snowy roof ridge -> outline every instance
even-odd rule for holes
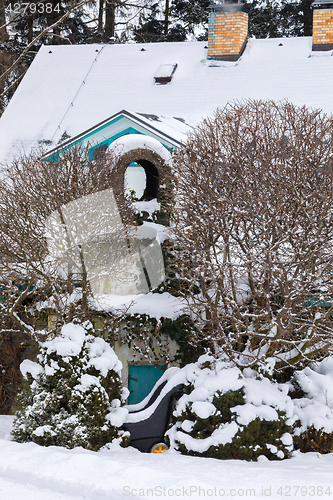
[[[223,108],[228,102],[252,99],[288,100],[297,105],[304,105],[316,109],[321,108],[327,113],[333,113],[333,95],[331,89],[333,78],[333,58],[313,56],[311,36],[300,38],[249,39],[246,49],[237,65],[225,65],[212,67],[205,48],[206,42],[165,42],[145,44],[120,44],[106,45],[101,52],[101,45],[42,46],[0,120],[0,134],[1,138],[0,163],[9,161],[21,150],[28,151],[43,144],[53,148],[62,136],[76,137],[123,110],[136,110],[127,113],[180,142],[184,141],[191,126],[196,126],[204,117],[212,115],[217,107]],[[154,75],[159,66],[165,63],[178,65],[172,80],[168,85],[154,85]],[[79,89],[99,49],[98,61],[90,72],[85,84]],[[149,119],[149,115],[160,117],[161,123]],[[76,101],[67,112],[74,95]],[[53,145],[49,142],[53,136]],[[179,121],[179,117],[187,123]]]

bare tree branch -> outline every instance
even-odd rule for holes
[[[81,0],[80,2],[70,9],[61,17],[54,23],[46,28],[36,37],[30,42],[20,55],[14,62],[5,72],[0,75],[0,81],[4,80],[16,67],[24,58],[32,47],[44,36],[53,29],[58,26],[74,12],[78,10],[83,6],[90,2],[90,0]]]
[[[179,246],[178,272],[182,279],[194,284],[183,290],[193,314],[201,326],[198,338],[209,338],[216,349],[224,349],[239,364],[254,365],[263,357],[273,356],[281,366],[327,355],[333,349],[333,251],[333,136],[332,119],[316,111],[296,107],[289,103],[251,101],[233,105],[217,111],[214,118],[205,120],[176,157],[176,173],[178,193],[174,223],[175,237]]]

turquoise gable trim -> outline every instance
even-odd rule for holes
[[[126,111],[111,119],[105,123],[96,126],[96,128],[90,130],[80,136],[76,136],[72,140],[68,140],[60,149],[55,149],[45,158],[48,160],[58,160],[61,152],[79,144],[84,148],[88,147],[90,159],[93,157],[94,150],[105,145],[109,146],[112,142],[122,136],[129,134],[139,134],[154,138],[170,151],[174,152],[178,147],[172,142],[172,138],[168,139],[163,133],[159,134],[158,130],[143,123],[140,123],[140,119],[137,120],[135,116],[131,117]]]
[[[130,134],[136,134],[145,135],[143,134],[132,127],[130,127],[120,132],[105,140],[89,148],[89,157],[92,161],[93,157],[94,151],[95,150],[105,145],[109,146],[111,143],[120,137]],[[94,134],[89,134],[92,135]]]
[[[84,140],[94,135],[98,132],[99,132],[115,123],[120,120],[124,118],[122,115],[117,117],[111,121],[98,128],[89,134],[88,133],[85,137],[84,135],[81,140]]]
[[[93,146],[89,148],[89,157],[92,161],[94,150],[99,148],[106,144],[108,146],[116,139],[125,135],[132,134],[138,134],[145,135],[132,127],[128,127],[128,128],[121,131],[109,138],[102,141],[103,142],[98,142]],[[78,144],[82,144],[82,146],[89,145],[90,140],[88,144],[84,144],[85,140],[89,137],[95,136],[95,132],[92,133],[81,138],[60,150],[56,153],[46,158],[48,160],[54,160],[58,161],[60,153]],[[100,131],[101,130],[106,127],[101,127]]]

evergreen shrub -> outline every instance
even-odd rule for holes
[[[159,320],[146,314],[133,314],[124,316],[122,323],[115,326],[111,331],[108,340],[110,344],[117,341],[133,349],[135,360],[140,362],[144,360],[153,363],[160,364],[162,360],[166,365],[176,362],[183,366],[196,360],[200,354],[204,352],[204,343],[195,347],[191,345],[191,337],[195,328],[194,323],[188,315],[184,314],[175,319],[161,317]],[[175,355],[171,355],[170,350],[170,340],[174,340],[179,346]]]
[[[312,425],[304,431],[299,435],[294,435],[294,444],[295,448],[304,453],[309,452],[317,452],[321,454],[325,454],[333,452],[333,432],[326,433],[323,428],[318,430]]]
[[[71,448],[79,446],[95,451],[118,438],[119,443],[125,445],[127,437],[120,430],[128,411],[120,406],[128,394],[128,390],[121,387],[120,372],[122,365],[111,347],[103,339],[92,336],[92,325],[87,322],[81,325],[71,323],[62,327],[60,334],[41,344],[41,350],[36,362],[26,360],[20,365],[24,378],[24,388],[18,396],[18,403],[12,435],[17,442],[31,441],[44,446],[56,445]]]
[[[242,371],[225,361],[215,361],[202,363],[200,369],[177,403],[167,435],[171,445],[183,454],[224,459],[257,460],[261,455],[271,460],[287,458],[292,450],[292,424],[293,407],[286,384],[278,384],[265,376],[249,369]],[[209,356],[203,356],[199,360],[199,364]]]
[[[291,382],[291,395],[293,399],[296,421],[294,427],[294,447],[302,452],[317,452],[323,454],[333,452],[333,357],[328,356],[320,362],[311,364],[303,369],[295,372]]]

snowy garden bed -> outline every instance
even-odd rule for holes
[[[241,369],[234,365],[225,357],[217,359],[209,355],[202,355],[198,361],[181,368],[174,367],[167,370],[147,397],[137,405],[123,406],[129,391],[121,387],[120,378],[121,363],[111,347],[102,339],[88,333],[93,326],[88,322],[82,325],[69,324],[64,326],[59,335],[41,344],[41,352],[37,362],[25,360],[20,366],[26,382],[18,400],[19,405],[14,424],[14,439],[22,443],[31,441],[46,446],[56,445],[71,448],[81,446],[94,450],[123,440],[118,436],[125,435],[121,428],[124,423],[142,422],[152,416],[164,397],[176,387],[183,387],[177,397],[166,436],[172,449],[185,454],[212,458],[258,460],[265,458],[272,460],[288,458],[293,450],[331,452],[333,439],[333,358],[327,358],[300,371],[296,371],[291,381],[283,384],[275,382],[271,375],[273,364],[268,362],[263,369],[256,371],[249,368]],[[152,404],[146,404],[157,387],[163,387]]]

